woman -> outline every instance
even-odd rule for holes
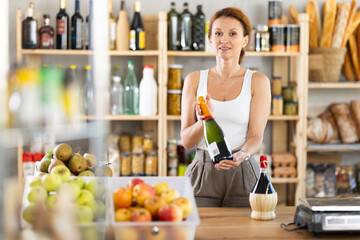
[[[249,41],[249,34],[251,30],[251,25],[249,20],[242,11],[236,8],[224,8],[215,13],[210,20],[208,37],[213,48],[216,52],[216,66],[207,70],[192,72],[185,78],[182,100],[181,133],[182,144],[187,149],[197,146],[195,160],[187,167],[186,175],[190,177],[198,207],[226,207],[249,206],[249,194],[256,182],[259,171],[259,167],[252,155],[258,152],[263,140],[263,135],[270,109],[271,96],[269,79],[263,74],[246,69],[240,65],[245,53],[243,49]],[[201,118],[201,110],[196,100],[200,96],[204,96],[209,107],[217,122],[222,128],[233,153],[233,160],[224,160],[214,166],[207,151],[203,138],[203,124]]]

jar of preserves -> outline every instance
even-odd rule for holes
[[[284,114],[287,115],[297,115],[297,102],[293,101],[285,101],[284,104]]]
[[[130,152],[125,152],[121,153],[121,176],[131,176],[131,161]]]
[[[133,152],[132,155],[131,165],[132,173],[133,176],[144,176],[144,154],[139,152]]]
[[[152,134],[145,134],[143,142],[143,147],[144,151],[146,154],[153,150],[154,150],[154,146],[153,139],[151,135]]]
[[[168,79],[168,89],[177,90],[181,90],[182,88],[182,72],[183,66],[178,64],[173,64],[169,66]]]
[[[150,151],[147,155],[145,162],[145,175],[148,176],[157,176],[158,160],[157,155],[155,151]]]
[[[295,94],[294,87],[292,86],[287,86],[282,88],[282,93],[284,101],[295,101]]]
[[[276,95],[272,97],[272,114],[275,115],[282,115],[283,113],[283,96],[279,95]]]
[[[178,166],[178,155],[174,154],[168,154],[168,168],[177,168]]]
[[[137,147],[142,147],[143,145],[143,137],[141,133],[137,133],[133,135],[132,138],[132,149],[133,149]]]
[[[255,49],[257,52],[264,51],[262,52],[266,52],[270,51],[270,35],[268,31],[268,27],[267,25],[259,24],[256,29],[257,29],[257,31],[255,35]]]
[[[181,95],[182,91],[180,90],[168,90],[168,96],[167,101],[168,99],[167,106],[167,111],[168,115],[181,115]]]
[[[169,139],[168,142],[167,147],[167,151],[169,155],[177,155],[177,140],[175,139]]]
[[[271,93],[274,97],[276,95],[281,95],[282,93],[282,78],[279,76],[273,76],[272,79],[271,86],[272,84],[271,89]]]
[[[121,152],[130,152],[131,150],[131,138],[130,134],[126,133],[124,133],[120,135],[119,145],[120,151]]]

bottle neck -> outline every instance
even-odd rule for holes
[[[200,106],[203,116],[204,116],[204,120],[210,119],[214,118],[213,117],[210,112],[207,106],[205,101],[200,101]]]
[[[120,6],[120,10],[123,11],[125,6],[125,1],[123,0],[121,0]]]
[[[33,16],[33,8],[31,7],[29,7],[27,13],[27,18],[32,18]]]
[[[75,5],[75,12],[78,13],[79,11],[79,0],[76,0]]]
[[[136,13],[140,13],[141,9],[141,5],[140,1],[136,1],[134,7],[135,14]]]
[[[60,8],[61,10],[65,10],[66,6],[66,0],[60,0]]]
[[[109,10],[109,13],[112,14],[113,7],[112,0],[109,0],[108,6]]]
[[[44,20],[44,24],[45,26],[49,26],[50,24],[50,19],[49,18],[45,18]]]

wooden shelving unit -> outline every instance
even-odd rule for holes
[[[308,84],[308,88],[311,89],[352,89],[357,88],[355,89],[360,89],[360,82],[339,82],[333,83],[329,82],[328,84],[327,82],[323,83],[311,82]]]
[[[22,49],[20,50],[21,54],[32,55],[84,55],[84,56],[93,54],[93,51],[89,50],[67,50],[47,49]],[[110,51],[106,52],[111,56],[158,56],[160,51],[154,50],[134,51]]]
[[[104,115],[106,116],[99,117],[99,118],[95,116],[84,116],[83,119],[88,120],[97,120],[97,119],[113,121],[139,121],[156,120],[154,121],[159,120],[159,116],[158,115],[154,116],[148,116],[130,115]]]
[[[306,150],[309,152],[360,152],[360,144],[315,144],[311,143],[313,144],[308,144]]]

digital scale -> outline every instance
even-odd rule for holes
[[[356,232],[360,233],[360,198],[307,198],[305,199],[300,199],[301,205],[297,206],[296,212],[294,218],[294,223],[298,228],[307,227],[308,231],[312,233],[339,232],[343,231],[350,232]]]

